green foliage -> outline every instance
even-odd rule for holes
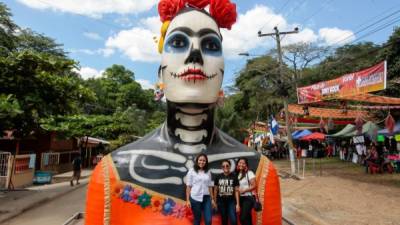
[[[0,2],[0,55],[2,55],[6,54],[10,51],[15,48],[16,41],[14,37],[14,34],[17,29],[19,29],[17,25],[13,22],[11,18],[12,14],[11,14],[9,9],[7,8],[5,4]]]
[[[81,84],[79,79],[70,72],[75,65],[75,62],[66,58],[29,50],[26,50],[18,52],[13,52],[5,57],[0,57],[0,89],[2,94],[10,95],[14,96],[22,112],[16,116],[8,118],[10,127],[4,127],[7,129],[16,129],[19,134],[24,136],[39,128],[39,120],[53,115],[66,114],[77,112],[79,103],[94,97],[92,92],[83,86]]]
[[[146,133],[150,132],[155,129],[159,127],[166,119],[166,115],[165,111],[155,111],[150,117],[148,120],[146,128]]]
[[[69,116],[57,116],[41,120],[42,127],[46,130],[51,131],[57,131],[69,137],[74,137],[91,136],[104,138],[110,140],[118,139],[122,135],[129,135],[133,134],[140,135],[144,135],[144,132],[146,124],[139,121],[145,121],[145,112],[133,106],[123,111],[118,111],[111,115],[87,115],[81,114]]]
[[[92,79],[88,79],[85,83],[86,86],[94,91],[97,97],[97,101],[89,104],[90,105],[85,105],[85,112],[92,114],[106,114],[108,115],[114,113],[119,108],[126,109],[134,104],[139,108],[144,110],[153,111],[157,108],[156,103],[153,99],[153,90],[143,90],[140,84],[134,80],[134,73],[121,65],[114,65],[106,69],[101,78]]]

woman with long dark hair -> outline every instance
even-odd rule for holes
[[[228,225],[228,220],[230,221],[230,225],[237,225],[237,219],[236,213],[240,211],[239,200],[239,182],[237,176],[231,172],[231,162],[228,160],[223,160],[221,164],[223,172],[222,174],[217,175],[214,181],[215,188],[214,189],[214,199],[217,199],[218,211],[220,212],[222,223],[222,225]]]
[[[196,158],[194,168],[190,169],[187,175],[187,183],[186,194],[187,206],[191,208],[194,216],[193,225],[200,225],[201,222],[202,214],[204,215],[204,225],[211,225],[212,215],[212,207],[216,207],[216,203],[212,197],[212,193],[213,184],[212,180],[211,175],[208,169],[208,160],[207,155],[203,154],[199,154]]]
[[[252,218],[251,213],[253,208],[254,202],[253,192],[256,188],[255,173],[249,169],[248,160],[245,158],[240,158],[238,161],[238,178],[239,182],[240,202],[240,206],[241,210],[240,215],[240,219],[241,225],[252,225]]]

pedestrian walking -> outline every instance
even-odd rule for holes
[[[251,213],[254,205],[254,201],[253,192],[256,188],[255,173],[249,169],[248,160],[245,158],[240,158],[238,162],[238,178],[239,182],[240,202],[240,207],[241,211],[240,214],[240,221],[241,225],[252,225],[252,217]]]
[[[79,181],[81,175],[82,163],[80,152],[74,159],[72,162],[73,169],[73,173],[72,177],[70,181],[70,185],[72,186],[74,185],[73,182],[75,178],[76,180],[76,184],[78,185],[80,184]]]
[[[237,217],[236,213],[240,212],[239,199],[239,182],[237,176],[231,172],[231,162],[227,160],[222,160],[222,167],[223,173],[216,176],[214,183],[214,197],[217,201],[218,210],[221,216],[222,225],[228,225],[228,220],[230,221],[230,225],[237,225]]]
[[[187,175],[187,183],[186,194],[187,206],[191,208],[194,216],[193,225],[200,225],[202,216],[203,213],[204,221],[204,225],[211,225],[212,217],[212,207],[216,207],[216,204],[213,198],[212,193],[213,184],[210,171],[208,169],[208,159],[205,154],[201,154],[196,157],[194,168],[190,169]]]

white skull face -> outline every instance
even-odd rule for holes
[[[224,60],[222,50],[222,39],[217,25],[215,21],[207,15],[196,10],[193,10],[179,15],[173,19],[168,29],[165,39],[163,54],[162,55],[161,78],[165,86],[164,92],[167,100],[178,103],[215,103],[218,98],[218,94],[222,84],[224,69]]]

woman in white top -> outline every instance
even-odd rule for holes
[[[194,216],[194,225],[200,225],[201,221],[202,214],[204,214],[204,225],[211,225],[212,215],[212,207],[216,206],[214,199],[212,197],[212,189],[214,185],[211,176],[210,171],[208,171],[208,159],[205,154],[201,154],[196,157],[195,162],[194,168],[189,170],[187,175],[186,190],[186,194],[187,206],[191,208]]]
[[[252,225],[252,216],[251,214],[254,203],[253,191],[254,191],[256,187],[255,174],[249,169],[248,164],[248,160],[245,158],[240,158],[238,161],[238,176],[239,182],[240,202],[240,206],[241,210],[240,215],[240,219],[241,225]]]

